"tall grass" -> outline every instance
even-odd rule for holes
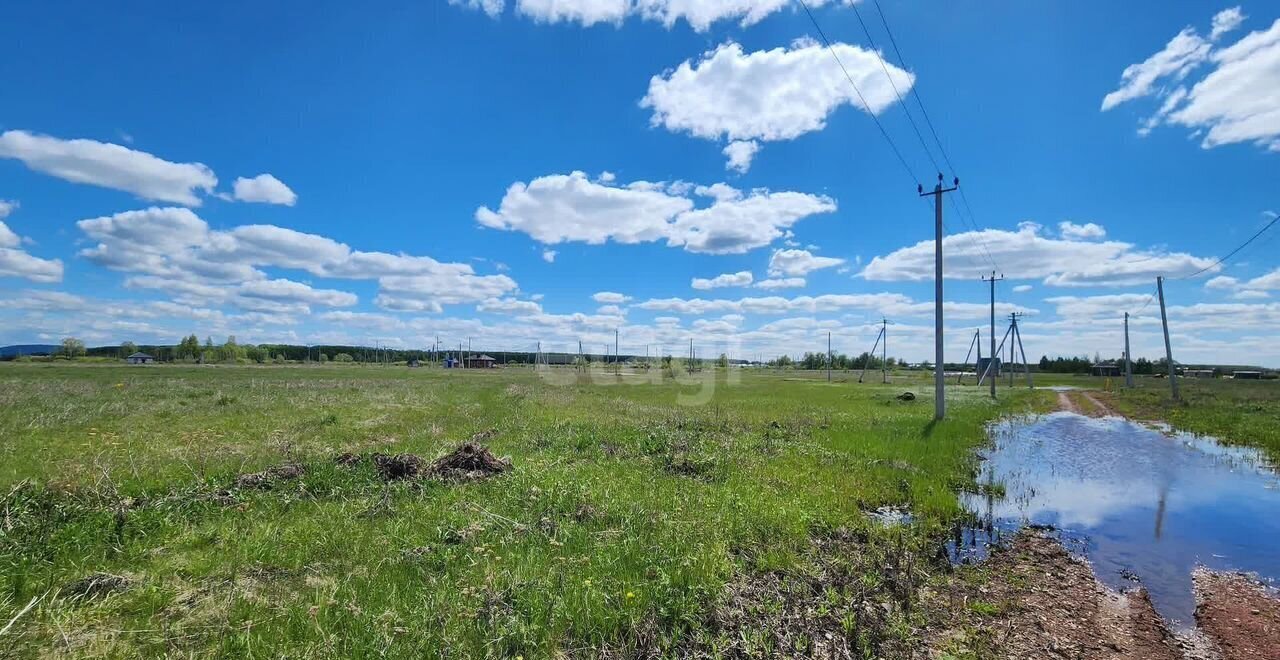
[[[0,556],[0,623],[7,622],[33,598],[40,600],[0,641],[0,655],[102,655],[550,657],[674,653],[744,645],[715,621],[730,582],[752,575],[815,575],[832,560],[814,556],[815,537],[857,538],[857,552],[844,559],[864,585],[888,584],[888,558],[906,549],[927,554],[959,511],[955,491],[973,484],[973,448],[985,441],[984,424],[1003,410],[974,388],[955,388],[948,421],[933,424],[930,388],[912,380],[887,386],[747,374],[738,385],[720,384],[705,406],[676,405],[680,383],[549,386],[528,370],[450,371],[339,367],[149,368],[7,365],[0,369]],[[332,460],[339,452],[412,452],[433,459],[477,433],[493,429],[485,440],[496,454],[512,456],[514,470],[493,478],[463,483],[420,481],[382,482],[368,464],[345,468]],[[285,462],[303,464],[305,476],[261,490],[234,487],[236,476]],[[129,587],[114,593],[78,597],[65,586],[96,572],[125,576]],[[888,531],[871,522],[864,512],[887,505],[911,507],[917,523]],[[831,591],[832,607],[849,607],[852,590]],[[904,388],[917,391],[914,403],[894,399]],[[1003,405],[1025,406],[1030,399],[1017,394]],[[910,635],[904,625],[877,635]]]

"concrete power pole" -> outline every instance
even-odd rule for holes
[[[1130,350],[1129,327],[1129,313],[1125,311],[1124,320],[1124,336],[1125,344],[1124,348],[1125,366],[1125,385],[1128,389],[1133,387],[1132,363]]]
[[[994,295],[996,282],[1005,278],[1002,274],[998,279],[994,270],[990,278],[984,277],[982,279],[990,283],[990,326],[989,330],[990,344],[990,351],[989,363],[995,361],[996,357],[996,342],[994,334],[995,326],[995,318],[994,307],[995,297]],[[996,379],[992,378],[989,383],[990,387],[990,395],[992,399],[996,398]]]
[[[1172,356],[1168,327],[1167,316],[1162,284],[1163,280],[1163,276],[1157,276],[1157,288],[1160,305],[1162,324],[1168,369],[1168,375],[1170,382],[1173,400],[1178,401],[1180,397],[1176,376],[1176,372]]]
[[[829,330],[828,335],[828,344],[827,367],[827,382],[831,383],[832,377],[832,354],[831,337],[831,333]]]
[[[928,195],[934,197],[935,217],[935,375],[935,420],[942,420],[945,416],[944,338],[943,331],[943,194],[958,189],[958,178],[953,179],[953,188],[943,188],[943,175],[938,173],[938,182],[931,192],[925,193],[922,186],[918,186],[918,192],[921,197]]]

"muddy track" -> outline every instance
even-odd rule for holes
[[[969,656],[1017,659],[1048,658],[1135,658],[1141,660],[1197,660],[1216,656],[1195,650],[1195,644],[1178,638],[1168,629],[1141,588],[1122,594],[1101,585],[1088,564],[1071,556],[1056,540],[1026,531],[1005,547],[996,550],[981,567],[961,569],[945,588],[926,596],[932,619],[942,623],[924,634],[931,657]],[[975,580],[969,571],[980,571],[986,580]]]
[[[1280,660],[1280,601],[1264,587],[1245,575],[1230,573],[1217,573],[1202,569],[1196,571],[1193,577],[1197,601],[1196,620],[1199,627],[1215,642],[1224,660]]]
[[[1058,391],[1058,406],[1060,410],[1093,417],[1120,416],[1091,392],[1081,390],[1072,392]],[[1085,401],[1082,405],[1081,400]]]

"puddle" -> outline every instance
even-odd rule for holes
[[[1193,625],[1192,571],[1196,566],[1250,572],[1273,584],[1280,574],[1280,479],[1257,452],[1244,448],[1225,447],[1207,438],[1152,429],[1121,418],[1093,419],[1064,411],[1038,417],[1005,421],[991,427],[994,447],[984,451],[980,482],[986,495],[965,495],[964,505],[983,521],[981,527],[960,530],[949,548],[954,561],[970,561],[984,557],[988,544],[1026,524],[1052,526],[1069,550],[1089,558],[1100,580],[1116,589],[1130,588],[1139,580],[1146,587],[1158,612],[1181,627]]]

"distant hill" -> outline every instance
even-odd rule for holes
[[[27,345],[13,345],[0,347],[0,358],[9,358],[22,355],[50,355],[61,347],[57,345],[37,344],[29,344]]]

